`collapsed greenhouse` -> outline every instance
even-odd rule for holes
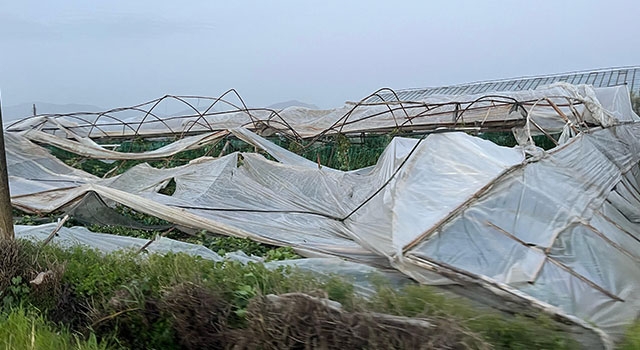
[[[640,311],[640,182],[640,118],[634,113],[626,86],[595,88],[589,85],[558,83],[533,90],[494,93],[490,95],[426,96],[410,101],[382,99],[381,93],[334,110],[312,110],[295,106],[279,111],[249,108],[220,99],[169,96],[134,107],[105,112],[34,116],[6,126],[5,139],[13,207],[32,213],[70,212],[86,218],[118,219],[112,208],[118,204],[186,228],[252,239],[262,243],[292,247],[305,257],[334,257],[384,270],[394,269],[420,283],[437,285],[480,302],[511,312],[542,311],[570,327],[584,345],[611,348]],[[395,135],[374,166],[348,171],[331,168],[275,144],[274,137],[306,146],[338,134],[351,139],[390,133]],[[69,166],[52,155],[44,146],[52,146],[88,158],[107,161],[167,159],[183,151],[226,142],[232,138],[250,144],[257,152],[237,152],[201,157],[178,167],[156,168],[143,162],[118,175],[101,178]],[[176,140],[159,148],[136,153],[111,148],[105,143],[138,138]],[[512,131],[518,144],[514,147],[503,147],[474,135],[496,131]],[[182,101],[192,112],[168,116],[155,113],[164,100]],[[554,145],[546,152],[533,141],[541,139]],[[165,195],[161,190],[173,181],[176,191]],[[204,109],[194,105],[194,100],[207,102]]]

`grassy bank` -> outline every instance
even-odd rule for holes
[[[522,349],[547,348],[562,349],[575,348],[574,344],[544,318],[534,319],[521,317],[509,318],[475,309],[461,300],[448,299],[426,286],[413,286],[396,291],[380,279],[375,279],[379,290],[372,299],[366,300],[356,295],[350,281],[337,278],[320,278],[288,268],[270,271],[261,264],[229,262],[214,262],[182,254],[154,255],[137,255],[129,251],[104,255],[84,248],[63,249],[53,246],[42,247],[25,241],[0,242],[4,255],[0,268],[2,303],[0,321],[14,324],[11,337],[5,335],[1,338],[18,342],[45,341],[51,333],[60,334],[60,348],[99,349],[165,349],[228,348],[240,344],[242,348],[299,348],[314,342],[338,349],[347,341],[350,348],[413,348],[412,344],[423,344],[427,347]],[[270,294],[283,295],[287,293],[304,293],[341,302],[341,313],[332,313],[316,305],[297,299],[290,301],[273,313],[274,307],[265,296]],[[433,334],[414,332],[410,334],[370,316],[371,312],[425,319],[433,325]],[[284,328],[287,334],[304,334],[304,339],[283,336]],[[362,334],[364,329],[370,335],[348,337],[347,334]]]

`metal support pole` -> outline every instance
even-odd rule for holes
[[[2,120],[2,109],[1,96],[0,98],[0,239],[14,239],[13,218],[9,187],[7,166],[5,149],[4,134],[4,130]]]

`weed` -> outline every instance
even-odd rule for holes
[[[115,235],[147,239],[153,239],[156,235],[162,233],[158,231],[136,229],[121,226],[99,225],[94,224],[87,227],[90,231]]]
[[[16,276],[11,278],[11,282],[8,287],[2,290],[2,299],[3,309],[8,309],[15,305],[19,300],[26,299],[30,291],[29,286],[23,281],[21,276]]]
[[[512,132],[487,132],[477,135],[483,139],[488,140],[498,145],[508,147],[513,147],[517,145],[517,142]],[[532,137],[533,141],[537,146],[547,150],[554,148],[557,145],[552,141],[545,135],[536,135]],[[557,142],[560,135],[556,134],[552,135]]]
[[[13,223],[16,225],[30,225],[28,226],[36,225],[38,224],[34,218],[34,216],[28,215],[24,215],[20,217],[18,217],[20,218]]]
[[[625,350],[635,350],[640,349],[640,320],[638,320],[628,328],[626,333],[625,338],[620,345],[618,349]]]
[[[171,223],[153,216],[138,212],[128,207],[121,205],[117,205],[115,209],[118,213],[126,217],[131,218],[140,223],[146,226],[166,226],[171,225]]]
[[[67,329],[58,330],[48,324],[42,316],[38,316],[35,311],[30,311],[22,307],[18,307],[13,309],[7,313],[0,316],[0,347],[7,349],[57,349],[95,350],[108,348],[107,342],[99,342],[94,334],[90,334],[86,340],[81,339],[79,336],[70,334]]]
[[[294,250],[293,248],[289,247],[279,247],[268,250],[264,256],[266,262],[273,261],[299,259],[300,257]]]
[[[640,92],[636,91],[631,91],[630,96],[632,104],[632,107],[635,113],[639,115],[640,115]]]
[[[224,348],[230,341],[227,329],[227,320],[230,310],[230,305],[217,293],[200,285],[189,283],[174,286],[166,291],[162,300],[161,309],[167,314],[172,315],[173,319],[172,326],[181,346],[186,349]]]
[[[271,296],[254,298],[248,308],[248,320],[249,326],[240,333],[240,348],[285,349],[306,349],[310,348],[333,349],[448,349],[489,348],[487,344],[471,336],[471,332],[449,322],[419,320],[385,316],[377,314],[354,312],[328,307],[324,300],[301,294],[289,294],[277,297]]]
[[[448,297],[427,286],[410,286],[397,290],[377,279],[377,293],[368,301],[357,296],[352,285],[339,277],[323,278],[306,274],[290,267],[270,270],[260,263],[243,264],[231,261],[216,262],[184,254],[149,255],[141,256],[128,251],[105,254],[82,247],[63,249],[53,245],[41,247],[29,242],[17,241],[7,245],[8,259],[2,268],[9,277],[7,288],[14,297],[13,305],[24,303],[35,306],[50,319],[87,334],[93,331],[97,339],[133,348],[163,348],[198,347],[204,341],[226,342],[247,330],[258,315],[251,305],[266,295],[299,292],[325,297],[340,302],[345,312],[355,313],[344,316],[331,316],[325,321],[340,320],[355,327],[354,332],[367,329],[386,336],[377,340],[382,344],[395,344],[397,333],[388,333],[390,329],[358,314],[369,311],[400,316],[425,318],[445,327],[437,334],[446,334],[445,330],[452,331],[449,340],[470,336],[473,341],[487,342],[499,349],[551,348],[558,349],[572,348],[575,344],[561,333],[548,318],[508,317],[477,309],[461,300]],[[48,282],[25,289],[23,284],[34,276],[32,271],[42,271],[46,268],[56,271]],[[283,318],[292,319],[308,315],[295,308]],[[330,334],[322,331],[321,336],[330,339]],[[358,333],[360,341],[369,333]],[[196,332],[205,338],[195,338]],[[7,266],[12,261],[16,266]]]
[[[489,310],[480,310],[473,307],[461,298],[453,298],[437,292],[431,287],[422,285],[409,285],[398,291],[379,283],[377,293],[369,303],[368,308],[380,312],[412,317],[443,318],[454,320],[459,320],[464,327],[481,336],[498,349],[572,349],[578,347],[577,343],[561,331],[547,316],[541,315],[535,318],[520,316],[509,317]]]

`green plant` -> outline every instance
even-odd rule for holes
[[[108,343],[105,341],[98,341],[94,333],[90,333],[86,340],[76,335],[72,335],[65,328],[57,329],[49,324],[43,317],[38,315],[35,311],[28,310],[22,307],[18,307],[10,310],[9,312],[0,316],[0,348],[7,349],[49,349],[56,350],[60,349],[95,350],[108,348]]]
[[[625,334],[625,337],[621,343],[618,349],[625,350],[635,350],[640,349],[640,320],[636,320],[636,322],[631,325],[627,330]]]
[[[383,283],[378,282],[378,289],[376,294],[369,303],[368,308],[380,312],[412,317],[428,317],[445,318],[459,322],[466,328],[481,336],[498,349],[571,349],[578,348],[578,344],[559,329],[549,317],[542,315],[535,317],[528,317],[517,315],[508,317],[493,311],[476,309],[463,299],[440,293],[431,287],[422,285],[409,285],[398,291]]]
[[[484,132],[486,133],[481,133],[477,136],[483,139],[488,140],[498,145],[508,147],[513,147],[517,145],[517,142],[512,132]]]
[[[363,299],[356,295],[353,284],[349,283],[339,276],[335,275],[330,277],[327,279],[320,282],[319,288],[325,292],[328,299],[340,302],[347,310],[355,310],[359,308],[363,308],[364,299]]]
[[[179,239],[190,243],[202,245],[221,255],[232,252],[241,251],[248,255],[252,255],[261,257],[265,257],[266,261],[278,260],[295,259],[301,257],[290,247],[279,247],[263,244],[252,240],[248,238],[241,238],[229,236],[225,236],[212,234],[205,231],[202,231],[197,234],[192,236],[186,235],[181,235],[178,233],[169,236],[170,238]]]
[[[268,250],[264,256],[266,262],[271,261],[289,260],[302,258],[295,252],[294,248],[288,247],[280,247]]]
[[[573,348],[575,344],[562,333],[549,318],[542,316],[533,318],[521,316],[511,317],[476,308],[459,298],[453,298],[427,286],[411,285],[398,290],[392,287],[381,277],[371,279],[377,287],[377,293],[368,301],[361,298],[355,293],[353,284],[337,276],[327,278],[303,273],[292,267],[282,267],[272,271],[260,263],[243,263],[231,261],[216,262],[184,254],[138,255],[133,252],[118,252],[106,254],[82,247],[62,248],[52,245],[42,247],[30,242],[18,241],[14,246],[19,248],[14,258],[6,260],[20,266],[12,270],[6,269],[11,276],[23,276],[13,280],[7,288],[14,296],[13,305],[31,305],[56,322],[63,320],[68,328],[73,322],[73,329],[85,333],[93,331],[97,340],[133,348],[150,347],[170,349],[201,342],[187,341],[195,333],[189,326],[197,315],[199,330],[207,329],[212,321],[217,328],[208,333],[209,338],[224,343],[230,334],[239,334],[248,327],[249,316],[259,319],[259,314],[248,315],[252,302],[266,295],[298,292],[327,297],[341,303],[348,312],[369,311],[411,317],[424,317],[435,320],[448,329],[471,334],[482,338],[480,342],[488,342],[499,349],[553,348],[558,349]],[[24,288],[24,270],[42,271],[46,269],[56,270],[60,275],[49,288],[41,289],[40,293],[51,293],[52,298],[35,297],[34,291],[40,286],[33,286],[29,290]],[[80,311],[87,315],[69,320],[54,315],[75,310],[82,304],[88,305]],[[637,329],[629,332],[628,342],[633,343]],[[50,299],[70,299],[70,302],[52,303]],[[198,300],[209,300],[216,305],[201,305]],[[215,318],[207,312],[220,312]],[[180,301],[189,297],[189,304]]]
[[[335,135],[335,154],[336,160],[338,164],[338,169],[342,170],[346,170],[350,168],[350,164],[349,149],[351,148],[351,144],[349,140],[346,136],[342,134]]]
[[[14,208],[12,214],[14,218],[14,225],[37,225],[54,222],[60,217],[60,213],[38,214],[33,214],[22,211]]]
[[[136,211],[130,208],[123,205],[116,205],[115,210],[120,214],[126,217],[128,217],[144,225],[149,226],[167,226],[172,224],[167,221],[147,214]]]
[[[26,215],[19,217],[20,218],[13,223],[16,225],[37,225],[37,223],[31,215]]]
[[[90,231],[109,234],[139,238],[148,239],[152,239],[158,234],[162,233],[158,231],[136,229],[120,226],[98,225],[91,225],[87,227]]]
[[[636,114],[640,115],[640,90],[636,91],[631,91],[630,94],[631,101],[633,110],[634,110]]]
[[[28,285],[23,280],[21,276],[15,276],[11,278],[11,282],[9,286],[0,292],[4,309],[7,309],[13,306],[19,301],[26,298],[29,294],[30,290]]]
[[[241,251],[248,255],[263,256],[271,248],[267,246],[246,238],[242,238],[227,236],[212,235],[205,233],[200,233],[197,241],[202,242],[201,244],[210,249],[216,252],[220,255],[223,255],[230,252]]]

